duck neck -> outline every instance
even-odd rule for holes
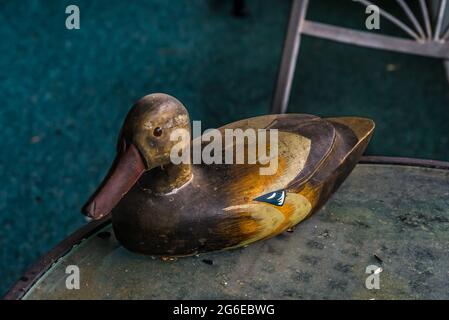
[[[186,184],[191,180],[192,176],[192,171],[191,164],[178,164],[176,165],[171,163],[160,167],[157,172],[157,176],[154,181],[153,188],[156,193],[161,194],[166,194],[174,191],[180,188]]]

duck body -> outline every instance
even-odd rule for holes
[[[238,121],[218,129],[221,133],[226,129],[278,129],[278,167],[274,174],[260,175],[261,164],[193,164],[188,167],[167,163],[145,171],[135,179],[126,192],[112,208],[112,223],[115,235],[124,247],[135,252],[150,255],[173,256],[186,256],[211,251],[235,248],[275,236],[293,227],[318,210],[337,189],[355,166],[368,144],[375,125],[370,119],[348,117],[322,119],[316,116],[299,114],[283,114],[262,116]],[[97,192],[84,211],[95,217],[95,199],[105,193]],[[163,95],[161,100],[174,98]],[[112,174],[113,179],[120,175]]]

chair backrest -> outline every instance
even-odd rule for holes
[[[436,58],[445,60],[449,80],[449,7],[448,0],[419,0],[419,17],[404,0],[396,0],[397,5],[402,9],[408,19],[408,23],[402,21],[390,13],[370,1],[364,0],[352,0],[367,7],[375,5],[380,17],[388,20],[403,31],[409,38],[405,38],[351,29],[333,25],[306,20],[306,14],[310,0],[293,0],[288,27],[286,34],[280,67],[274,96],[271,109],[271,113],[286,113],[301,40],[301,35],[306,35],[344,43],[378,49],[387,50]]]

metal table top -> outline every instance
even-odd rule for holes
[[[158,258],[136,255],[122,248],[115,238],[108,221],[96,222],[85,228],[64,242],[30,269],[5,298],[44,299],[417,299],[449,299],[449,166],[432,164],[413,166],[384,160],[382,164],[359,164],[350,176],[323,209],[289,233],[239,249],[165,261]],[[380,289],[366,289],[365,282],[367,277],[366,268],[370,265],[381,267]],[[66,268],[70,265],[77,265],[80,271],[80,290],[66,289]]]

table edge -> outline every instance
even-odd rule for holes
[[[363,156],[359,162],[361,164],[367,164],[390,165],[399,165],[406,166],[423,167],[428,168],[449,170],[449,162],[436,160],[414,158],[400,157],[373,156]]]
[[[57,245],[33,264],[7,292],[2,299],[7,300],[21,300],[42,275],[50,269],[53,264],[63,257],[76,245],[105,227],[110,221],[110,215],[99,220],[90,222],[77,230]],[[390,165],[395,165],[421,167],[437,169],[449,170],[449,162],[432,160],[400,157],[372,156],[363,156],[358,163],[365,164]]]

